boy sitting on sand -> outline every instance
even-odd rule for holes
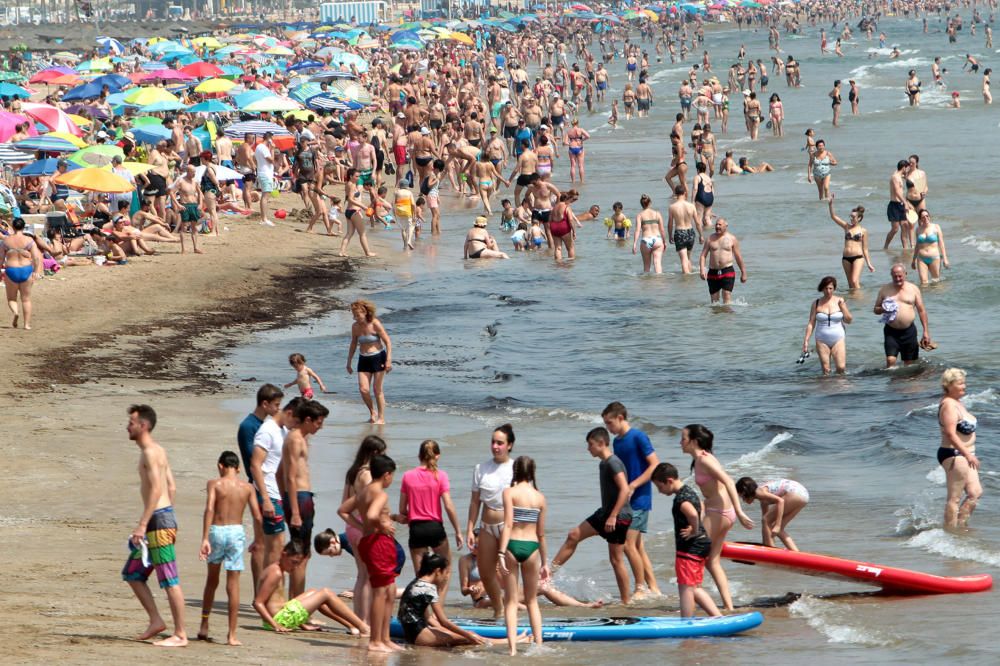
[[[228,598],[228,627],[227,644],[234,646],[242,645],[235,637],[240,604],[239,597],[240,572],[244,569],[243,559],[246,539],[242,523],[244,511],[249,504],[256,527],[260,529],[262,515],[252,486],[239,478],[239,457],[233,451],[224,451],[217,462],[219,477],[208,481],[203,536],[200,552],[200,559],[208,562],[208,572],[203,597],[201,624],[198,634],[198,640],[208,640],[209,619],[220,577],[220,570],[224,565],[227,573],[226,589]]]
[[[302,564],[305,558],[305,548],[301,541],[293,540],[286,544],[278,561],[264,569],[253,605],[263,620],[265,627],[280,633],[286,633],[301,627],[307,623],[312,613],[318,611],[348,628],[352,635],[369,635],[369,627],[328,588],[311,589],[287,602],[283,602],[283,592],[286,574]]]

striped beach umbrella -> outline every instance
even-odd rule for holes
[[[9,143],[0,143],[0,162],[9,165],[21,165],[29,163],[34,160],[33,152],[28,152],[19,150]]]
[[[249,133],[257,135],[261,135],[267,132],[271,132],[276,136],[291,136],[291,133],[282,126],[277,124],[265,121],[253,120],[255,121],[244,121],[227,126],[224,131],[226,135],[232,138],[242,138],[245,134]]]

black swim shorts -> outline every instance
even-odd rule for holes
[[[893,328],[888,325],[884,326],[884,348],[886,357],[900,357],[904,361],[917,361],[919,354],[919,347],[916,323],[911,323],[910,327],[903,329]]]
[[[733,265],[727,267],[716,269],[710,268],[707,272],[707,281],[710,294],[714,294],[722,290],[730,292],[734,291],[736,273]]]

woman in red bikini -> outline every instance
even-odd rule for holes
[[[725,610],[732,611],[734,607],[728,584],[728,580],[721,565],[721,551],[727,534],[737,520],[747,529],[751,529],[755,524],[742,510],[735,484],[712,453],[714,434],[701,424],[690,424],[683,429],[680,440],[682,451],[693,458],[692,468],[696,482],[705,499],[704,525],[712,544],[707,560],[706,565],[716,584],[723,602]]]

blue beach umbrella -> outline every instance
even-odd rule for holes
[[[251,90],[232,96],[232,100],[237,108],[242,108],[247,106],[253,102],[269,97],[274,96],[274,93],[268,90],[256,90]]]
[[[100,48],[101,53],[108,54],[118,55],[123,53],[125,49],[123,45],[118,40],[105,36],[98,36],[96,41]]]
[[[76,152],[80,148],[70,142],[57,137],[43,136],[31,137],[10,144],[15,148],[20,150],[69,153]]]
[[[18,171],[18,174],[22,176],[37,176],[50,175],[56,171],[58,163],[62,160],[58,158],[44,158],[46,159],[37,160],[27,165]],[[68,166],[67,171],[72,171],[83,167],[71,162],[67,162]]]
[[[151,124],[132,128],[131,131],[138,143],[155,145],[161,140],[169,139],[172,132],[161,124]]]
[[[207,100],[189,108],[189,111],[194,112],[217,113],[223,113],[232,112],[236,110],[234,107],[217,100]]]
[[[93,99],[99,97],[102,91],[102,86],[92,81],[87,83],[73,88],[65,93],[62,98],[64,101],[85,100]]]
[[[30,93],[20,86],[6,82],[0,82],[0,97],[7,98],[21,98],[26,99],[30,97]]]
[[[287,71],[292,72],[308,69],[321,69],[326,66],[323,62],[312,60],[298,62],[293,64],[287,68]]]
[[[140,111],[144,113],[152,113],[178,110],[187,108],[187,105],[180,101],[168,100],[161,100],[140,108]]]
[[[118,74],[110,73],[92,79],[89,83],[96,84],[100,86],[108,85],[110,92],[116,92],[120,90],[124,87],[131,84],[131,80],[127,77]]]

